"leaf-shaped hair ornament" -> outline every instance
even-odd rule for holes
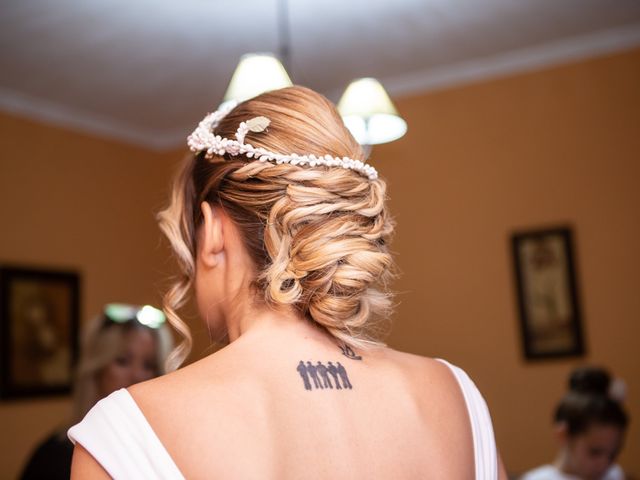
[[[246,122],[248,128],[251,132],[258,133],[263,131],[267,129],[270,124],[270,120],[263,116],[259,116],[251,119]]]

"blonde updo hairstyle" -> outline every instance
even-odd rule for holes
[[[202,221],[200,205],[203,200],[224,209],[240,231],[258,273],[253,283],[259,298],[271,306],[288,305],[348,346],[361,348],[379,343],[380,321],[388,317],[391,300],[385,285],[391,274],[392,260],[387,245],[394,226],[386,207],[384,180],[370,180],[353,171],[341,168],[309,167],[260,161],[244,156],[217,156],[207,159],[201,153],[188,157],[174,183],[169,207],[159,214],[160,227],[169,239],[181,267],[182,275],[164,297],[164,307],[169,321],[185,339],[174,351],[169,363],[174,367],[180,366],[191,349],[191,337],[188,328],[176,312],[185,303],[195,275],[196,232]],[[267,131],[247,134],[245,142],[277,153],[327,155],[365,160],[363,150],[348,131],[333,104],[320,94],[303,87],[296,86],[266,93],[237,105],[220,123],[213,133],[232,139],[240,123],[258,116],[267,117],[270,121]]]

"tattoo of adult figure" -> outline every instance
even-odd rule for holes
[[[352,389],[353,387],[349,379],[345,368],[339,361],[335,364],[331,361],[326,365],[319,361],[315,365],[310,361],[305,362],[301,360],[297,365],[296,369],[302,379],[305,390],[332,389],[340,390],[345,389]]]
[[[306,368],[307,366],[307,371],[311,377],[313,381],[316,388],[317,389],[322,389],[324,388],[320,382],[320,381],[317,374],[317,370],[315,366],[309,361],[307,361]]]
[[[341,362],[337,362],[337,372],[341,379],[343,384],[344,388],[351,389],[352,389],[352,385],[349,380],[348,377],[346,370],[340,363]]]
[[[325,366],[319,361],[318,360],[316,367],[317,372],[319,373],[321,378],[324,383],[324,387],[331,388],[332,390],[333,386],[328,376],[328,368]],[[340,388],[339,384],[336,388]]]
[[[304,386],[306,390],[310,390],[312,389],[308,374],[307,369],[303,361],[300,361],[298,365],[297,370],[299,373],[303,380]]]
[[[362,360],[362,356],[356,354],[350,346],[344,344],[339,346],[343,354],[344,355],[349,358],[355,360]]]
[[[338,372],[336,366],[330,361],[329,360],[327,369],[332,376],[336,385],[336,389],[341,389],[340,383],[338,379]]]

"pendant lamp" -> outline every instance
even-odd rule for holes
[[[351,82],[343,94],[338,104],[338,109],[347,127],[357,141],[369,152],[372,145],[393,141],[403,136],[407,129],[406,123],[399,115],[387,93],[379,81],[373,78],[362,78]],[[278,19],[280,44],[279,57],[271,53],[254,53],[243,55],[234,72],[224,97],[222,105],[233,100],[241,102],[267,91],[291,86],[292,82],[280,59],[290,67],[290,54],[288,0],[278,0]]]
[[[373,78],[361,78],[351,82],[343,94],[338,104],[338,109],[347,127],[358,142],[362,145],[373,145],[390,142],[403,136],[407,129],[407,124],[399,115],[387,93],[379,81]]]
[[[223,99],[223,105],[228,102],[233,101],[241,102],[268,91],[282,88],[293,85],[284,67],[277,57],[270,53],[253,53],[243,55],[239,63],[234,72]]]

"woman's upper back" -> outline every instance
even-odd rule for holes
[[[137,404],[182,473],[188,478],[320,478],[344,476],[351,478],[472,478],[474,470],[472,434],[464,398],[451,371],[443,363],[382,348],[363,354],[361,360],[348,358],[333,344],[309,338],[303,340],[284,334],[277,336],[246,335],[221,351],[174,374],[133,387],[130,391]]]

